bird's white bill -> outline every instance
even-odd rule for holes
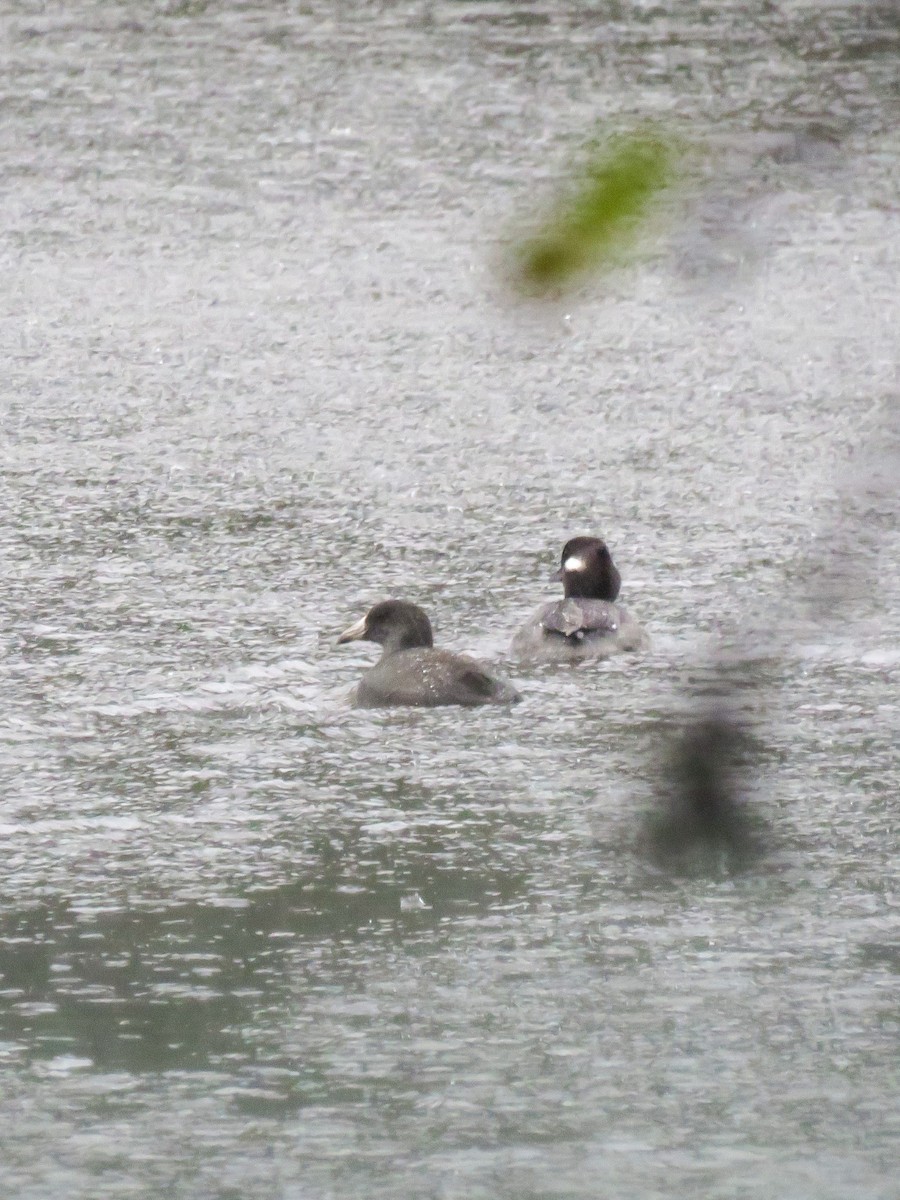
[[[364,638],[366,633],[366,617],[364,616],[340,634],[337,640],[337,645],[355,640],[359,640]]]

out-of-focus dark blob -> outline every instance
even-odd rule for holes
[[[632,244],[647,218],[654,202],[675,180],[683,150],[676,140],[651,132],[613,139],[602,151],[593,154],[575,177],[568,196],[560,199],[536,233],[519,239],[514,248],[513,284],[520,293],[537,296],[553,294],[590,270],[600,270],[620,262],[622,251]]]
[[[748,868],[763,854],[766,830],[760,817],[752,812],[743,793],[754,761],[754,742],[743,726],[723,710],[712,710],[699,717],[682,732],[663,762],[661,795],[655,810],[647,816],[641,839],[641,849],[654,864],[674,874],[719,874]]]

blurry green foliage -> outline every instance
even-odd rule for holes
[[[556,291],[589,270],[600,270],[620,262],[622,249],[632,243],[655,200],[677,180],[685,147],[675,138],[665,138],[660,133],[644,131],[637,134],[618,136],[594,151],[575,176],[569,194],[560,200],[536,234],[521,239],[515,247],[514,282],[518,289],[534,296]]]

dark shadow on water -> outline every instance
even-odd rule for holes
[[[258,1027],[260,1010],[291,993],[301,1004],[304,991],[334,985],[334,970],[321,971],[322,953],[341,948],[339,975],[352,992],[353,962],[370,960],[373,942],[395,946],[425,933],[431,942],[442,922],[464,918],[507,903],[523,892],[524,876],[502,870],[443,867],[425,855],[420,863],[409,863],[388,883],[379,878],[378,863],[350,872],[340,864],[324,865],[314,878],[256,891],[221,902],[179,904],[157,910],[128,910],[86,917],[62,901],[10,914],[0,920],[0,1039],[15,1044],[30,1061],[65,1055],[88,1058],[96,1069],[138,1072],[210,1068],[252,1056],[252,1031]],[[365,955],[355,956],[354,947],[366,943]]]

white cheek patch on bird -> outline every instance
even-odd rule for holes
[[[564,561],[563,567],[566,572],[580,572],[585,570],[586,566],[585,560],[578,556],[571,556]]]

